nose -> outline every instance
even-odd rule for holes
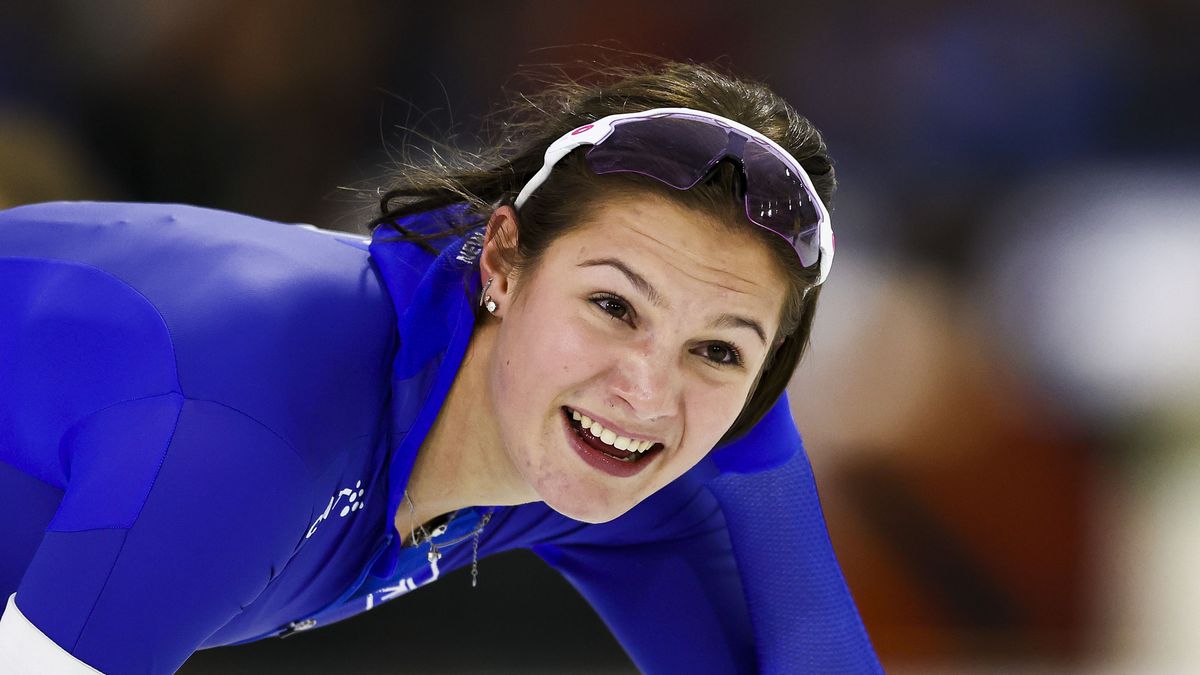
[[[617,361],[610,388],[611,400],[610,405],[623,407],[628,414],[642,421],[651,422],[673,415],[677,404],[679,387],[677,365],[670,355],[649,345],[642,345],[637,348],[631,348]]]

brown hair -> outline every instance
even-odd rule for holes
[[[542,166],[545,149],[558,137],[577,127],[608,115],[664,107],[686,107],[714,113],[737,121],[769,137],[791,153],[809,175],[822,201],[829,207],[837,183],[825,143],[814,126],[765,85],[723,73],[711,66],[665,61],[641,65],[596,68],[587,83],[569,78],[551,83],[535,95],[523,95],[488,119],[500,133],[483,153],[451,161],[439,156],[427,166],[405,165],[380,201],[381,214],[367,225],[372,231],[401,217],[463,201],[484,221],[499,204],[510,204],[529,178]],[[549,177],[520,209],[514,266],[531,270],[551,243],[581,221],[588,208],[615,191],[625,195],[634,190],[646,190],[740,228],[742,223],[772,250],[790,282],[774,347],[739,417],[722,438],[721,445],[741,436],[758,422],[785,389],[807,345],[820,288],[814,285],[817,270],[801,268],[795,251],[780,237],[748,222],[742,209],[743,174],[733,162],[722,162],[704,181],[688,190],[677,190],[637,174],[594,175],[587,167],[580,152],[573,152],[557,164]],[[431,248],[425,241],[450,232],[427,235],[404,232],[398,238]],[[476,222],[458,229],[463,232],[478,226]]]

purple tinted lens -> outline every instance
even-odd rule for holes
[[[804,266],[811,266],[819,260],[819,211],[791,161],[786,160],[767,145],[740,132],[700,119],[674,115],[658,118],[628,120],[616,123],[611,133],[587,152],[588,166],[597,174],[631,172],[647,176],[680,190],[689,189],[701,180],[716,163],[727,156],[731,149],[730,136],[735,135],[746,140],[741,150],[740,162],[746,179],[745,212],[751,221],[782,236],[794,246]]]
[[[695,185],[724,154],[728,143],[728,131],[702,121],[678,117],[668,117],[639,120],[616,124],[611,134],[587,152],[588,165],[595,173],[634,172],[656,179],[677,189],[687,189]]]
[[[816,263],[819,256],[819,212],[807,188],[792,166],[763,144],[751,140],[744,146],[742,161],[746,177],[747,188],[745,203],[747,217],[753,222],[778,233],[792,243],[806,267]]]

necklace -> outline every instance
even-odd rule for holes
[[[457,511],[443,515],[429,522],[435,523],[432,532],[426,528],[424,523],[416,524],[415,505],[407,490],[405,490],[405,497],[410,509],[410,538],[407,547],[415,548],[426,542],[431,546],[426,558],[432,566],[443,556],[434,538],[444,534],[449,524],[459,512]],[[449,542],[442,542],[441,546],[447,547],[461,542],[468,538],[473,538],[473,549],[471,573],[472,587],[476,587],[478,578],[478,548],[481,533],[491,519],[494,511],[494,507],[488,510],[481,518],[479,523],[472,532]],[[416,536],[419,529],[421,537]]]

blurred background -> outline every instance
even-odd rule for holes
[[[1200,670],[1200,346],[1200,3],[1168,0],[863,3],[859,2],[682,3],[517,1],[496,3],[276,0],[0,3],[0,207],[56,198],[184,202],[356,232],[365,218],[359,189],[384,185],[393,157],[431,147],[424,136],[473,149],[481,115],[529,82],[517,74],[557,64],[574,74],[580,61],[627,62],[627,51],[718,64],[771,85],[826,133],[841,183],[834,211],[839,250],[808,356],[790,390],[815,469],[835,547],[881,660],[892,673],[1182,673]],[[575,591],[531,555],[510,554],[483,561],[477,590],[460,574],[347,622],[290,638],[196,653],[182,673],[501,672],[632,673],[632,664]]]

